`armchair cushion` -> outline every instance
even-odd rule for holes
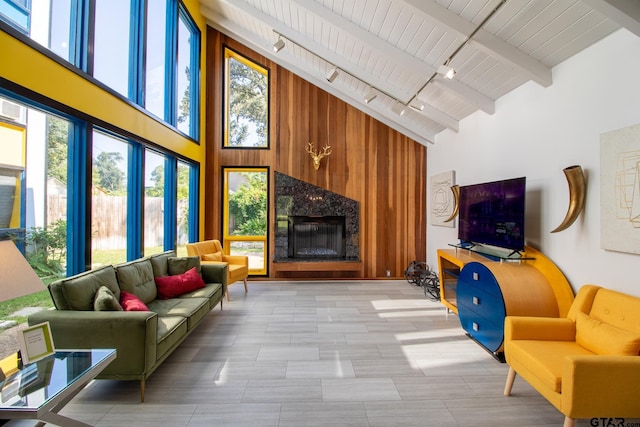
[[[517,365],[523,366],[548,388],[557,393],[562,392],[562,368],[565,358],[569,355],[594,355],[592,352],[571,341],[545,341],[543,346],[539,341],[533,340],[518,340],[513,342],[509,349],[511,360],[518,360]]]
[[[223,261],[223,256],[222,252],[214,252],[216,253],[208,254],[201,254],[202,260],[209,261]]]
[[[640,335],[611,325],[595,319],[584,313],[578,312],[576,319],[576,342],[587,349],[595,353],[605,355],[622,355],[635,356],[639,354],[640,350]]]

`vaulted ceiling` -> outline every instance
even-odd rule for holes
[[[490,115],[495,113],[495,100],[530,80],[543,87],[553,85],[551,68],[620,28],[625,27],[640,37],[640,0],[200,0],[201,12],[212,26],[309,81],[421,143],[427,145],[434,142],[436,135],[446,129],[458,132],[459,121],[478,110]],[[456,70],[452,80],[439,73],[445,65]],[[281,38],[285,46],[276,53],[273,46]],[[337,68],[337,77],[329,82],[328,73]],[[375,98],[366,103],[364,98],[374,94]]]

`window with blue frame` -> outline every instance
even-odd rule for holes
[[[35,2],[28,0],[0,0],[0,20],[16,29],[57,56],[77,67],[78,71],[89,74],[115,92],[146,109],[149,113],[173,126],[179,131],[197,141],[199,137],[199,111],[200,87],[199,83],[200,31],[182,3],[177,0],[39,0]]]
[[[166,103],[168,92],[165,82],[172,80],[167,75],[167,70],[171,67],[167,67],[167,53],[171,46],[168,42],[167,15],[167,8],[168,0],[147,0],[147,9],[146,44],[145,85],[145,108],[151,113],[160,118],[164,119],[169,116],[165,111]]]
[[[93,43],[93,76],[121,94],[135,101],[135,95],[129,93],[130,82],[133,83],[130,73],[130,48],[132,32],[128,17],[131,15],[131,0],[95,0],[94,38]]]
[[[178,26],[177,65],[177,74],[176,79],[177,87],[177,91],[174,105],[176,106],[177,128],[186,134],[196,138],[199,127],[198,118],[198,114],[193,114],[199,111],[198,103],[199,99],[199,59],[200,55],[199,36],[199,31],[184,8],[180,7]]]
[[[17,239],[35,270],[42,276],[71,275],[99,265],[119,262],[170,249],[185,252],[184,243],[198,239],[198,165],[160,149],[118,134],[116,129],[97,128],[91,123],[60,113],[42,105],[0,90],[0,102],[3,108],[0,117],[0,147],[3,157],[0,167],[0,239]],[[91,248],[90,259],[86,259],[87,247]]]

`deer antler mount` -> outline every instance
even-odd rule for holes
[[[310,153],[313,163],[314,170],[318,170],[320,166],[320,162],[322,158],[331,155],[331,148],[328,144],[323,147],[321,152],[314,151],[314,143],[310,141],[307,145],[306,152]]]

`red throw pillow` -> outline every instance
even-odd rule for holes
[[[124,310],[125,311],[149,311],[148,307],[144,303],[144,302],[135,295],[131,293],[121,290],[120,294],[120,303]]]
[[[167,299],[179,296],[192,291],[205,287],[205,283],[197,271],[196,266],[184,273],[175,276],[155,277],[155,281],[157,288],[158,297],[162,299]]]

